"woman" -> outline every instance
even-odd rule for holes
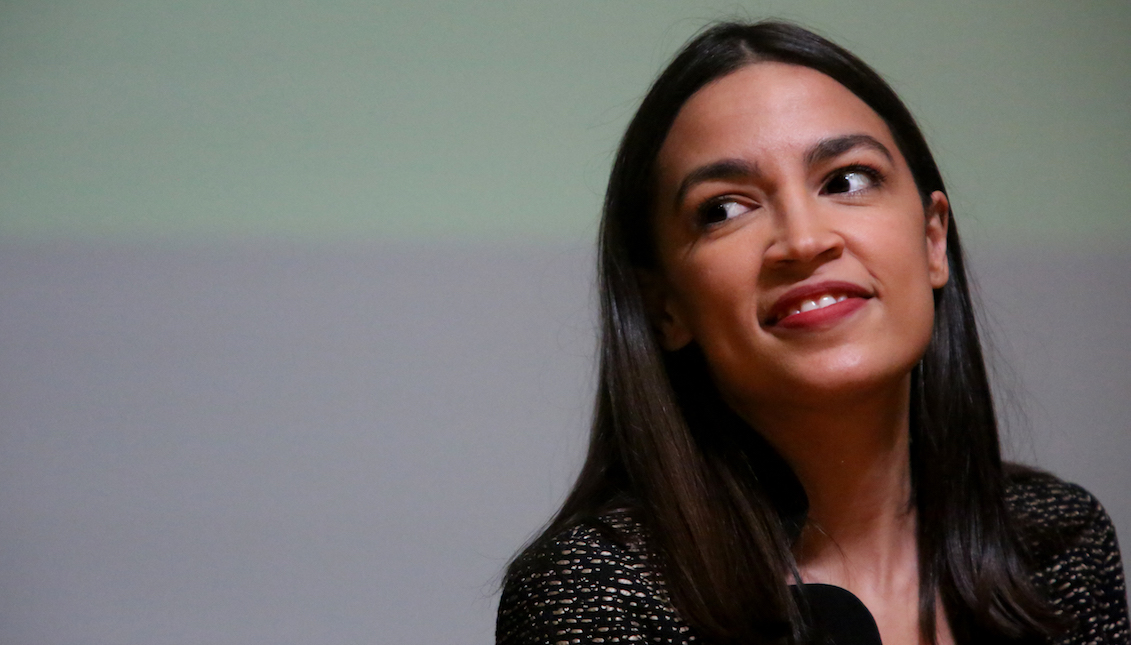
[[[1110,521],[1091,495],[1047,475],[1002,465],[990,392],[973,316],[957,230],[939,171],[913,118],[885,82],[852,54],[796,25],[771,23],[716,25],[688,44],[656,81],[628,128],[613,168],[604,209],[599,266],[603,320],[597,404],[588,458],[571,495],[544,533],[511,565],[500,606],[497,637],[501,643],[785,643],[818,642],[955,643],[1008,642],[1111,643],[1128,641],[1127,607],[1118,548]]]

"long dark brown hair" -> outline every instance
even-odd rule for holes
[[[540,539],[549,539],[570,526],[594,520],[615,507],[627,507],[643,526],[661,567],[673,605],[705,641],[719,643],[801,642],[806,637],[802,611],[787,585],[796,568],[790,548],[796,535],[797,481],[765,442],[721,402],[695,344],[671,354],[660,349],[649,320],[637,275],[657,265],[652,224],[655,158],[681,106],[706,84],[754,62],[775,61],[808,67],[832,77],[860,98],[886,122],[926,205],[933,190],[946,192],[939,170],[912,115],[883,78],[851,53],[802,27],[780,22],[714,25],[689,42],[656,80],[627,129],[612,168],[600,230],[599,269],[601,331],[596,405],[587,460],[571,493]],[[1006,479],[1001,458],[997,427],[956,224],[951,213],[947,241],[950,280],[934,293],[935,315],[932,339],[912,378],[910,461],[918,537],[920,630],[933,643],[939,599],[957,642],[1044,642],[1058,627],[1057,620],[1030,583],[1021,546],[1004,501]]]

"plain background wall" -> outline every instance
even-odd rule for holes
[[[592,248],[601,193],[616,140],[653,76],[684,40],[714,17],[797,19],[846,45],[885,74],[920,118],[946,176],[980,290],[1010,454],[1083,484],[1105,503],[1123,536],[1130,534],[1131,348],[1125,337],[1131,269],[1125,192],[1131,181],[1131,5],[1121,1],[983,3],[586,1],[552,2],[84,2],[0,1],[0,643],[70,644],[491,642],[499,573],[509,557],[553,513],[580,462],[593,389]]]

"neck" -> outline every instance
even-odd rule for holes
[[[896,384],[871,393],[817,408],[798,406],[773,409],[767,414],[768,405],[746,416],[793,468],[809,497],[809,520],[795,549],[798,564],[806,581],[826,582],[849,588],[907,586],[907,576],[917,574],[914,506],[911,500],[911,481],[909,455],[909,420],[910,376]]]

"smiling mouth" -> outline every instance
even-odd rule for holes
[[[827,294],[815,299],[807,299],[802,302],[780,318],[784,319],[797,314],[824,308],[843,301],[847,299],[848,295],[840,294],[835,296]]]
[[[874,295],[858,285],[844,282],[826,282],[802,287],[789,291],[774,304],[764,324],[770,326],[787,321],[797,316],[831,307],[850,300],[868,300]],[[807,320],[811,316],[804,316]]]

